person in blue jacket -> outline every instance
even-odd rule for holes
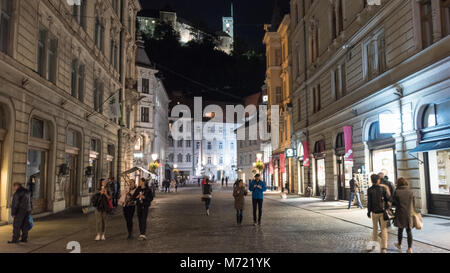
[[[266,186],[265,182],[261,180],[261,178],[260,174],[256,174],[255,179],[251,181],[249,189],[252,193],[253,214],[254,222],[254,226],[259,225],[261,225],[262,210],[263,198],[263,194],[266,190]],[[258,208],[258,223],[257,220],[256,212]]]

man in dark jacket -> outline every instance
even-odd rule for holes
[[[31,212],[31,207],[30,194],[28,190],[21,185],[21,183],[16,182],[13,187],[15,192],[13,198],[11,208],[11,214],[14,218],[13,225],[13,236],[11,241],[8,241],[9,244],[14,244],[21,242],[28,243],[29,220],[29,216]]]
[[[348,209],[350,209],[354,198],[356,196],[357,201],[360,208],[363,209],[363,206],[361,202],[360,195],[360,184],[355,177],[355,175],[353,175],[353,177],[350,181],[350,193],[351,191],[349,202]]]
[[[380,184],[385,186],[389,190],[388,193],[391,197],[394,195],[395,187],[393,183],[388,180],[388,176],[387,176],[382,172],[381,172],[378,174],[381,180]],[[387,227],[389,228],[391,225],[391,220],[387,220]]]
[[[386,203],[390,200],[390,196],[387,191],[386,188],[380,185],[381,180],[379,176],[375,174],[371,175],[372,186],[368,190],[368,210],[367,217],[372,218],[373,228],[372,240],[378,242],[378,224],[380,221],[381,235],[382,239],[381,244],[381,252],[386,254],[387,250],[387,229],[386,222],[384,219],[384,211],[387,205]]]

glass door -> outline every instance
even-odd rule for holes
[[[26,171],[27,179],[27,187],[29,190],[32,197],[32,205],[33,213],[41,213],[47,211],[47,204],[46,200],[47,190],[46,188],[47,184],[46,178],[47,160],[47,152],[42,150],[33,149],[29,149],[28,154],[27,173]]]

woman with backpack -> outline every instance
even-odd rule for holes
[[[412,231],[411,231],[414,225],[413,218],[412,214],[414,209],[414,196],[413,191],[409,189],[409,185],[406,179],[400,177],[397,181],[397,187],[394,193],[393,198],[393,206],[396,208],[395,213],[394,224],[398,229],[398,243],[395,243],[395,246],[401,254],[402,248],[403,231],[406,229],[408,246],[407,253],[412,253],[412,244],[413,240]]]
[[[97,234],[95,238],[96,241],[102,240],[103,241],[106,239],[105,236],[107,216],[110,211],[112,210],[111,193],[107,187],[107,183],[105,179],[100,179],[100,187],[97,194],[93,198],[93,204],[95,208],[96,228]]]
[[[206,202],[205,203],[206,213],[209,217],[210,213],[210,207],[212,196],[212,188],[211,181],[208,179],[206,179],[206,181],[204,185],[203,186],[203,192],[202,201]]]
[[[248,193],[248,192],[243,183],[243,182],[242,178],[237,181],[237,185],[238,186],[234,187],[233,194],[234,199],[235,197],[235,207],[237,214],[237,224],[240,225],[242,224],[243,216],[243,212],[245,201],[245,197]]]
[[[146,233],[147,222],[148,212],[149,208],[153,199],[153,195],[151,189],[148,187],[145,179],[141,178],[139,182],[139,186],[134,193],[132,199],[136,201],[137,211],[140,233],[139,240],[147,240]]]
[[[126,181],[125,188],[118,203],[119,203],[120,206],[123,206],[123,212],[126,222],[128,234],[128,239],[132,239],[133,223],[133,219],[135,212],[136,206],[136,202],[133,198],[133,196],[136,190],[136,185],[135,180],[131,179],[131,180]]]

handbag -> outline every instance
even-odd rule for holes
[[[421,230],[423,227],[423,222],[421,213],[416,212],[414,208],[414,203],[411,207],[411,215],[413,223],[413,228],[418,229],[416,230]]]
[[[34,226],[34,221],[32,215],[30,214],[28,218],[29,226],[29,230],[33,230],[32,229]]]
[[[388,202],[388,206],[386,209],[385,205],[386,203],[384,199],[382,200],[384,209],[383,212],[383,217],[385,221],[387,221],[391,220],[395,218],[395,214],[393,210],[389,205],[390,202]]]

